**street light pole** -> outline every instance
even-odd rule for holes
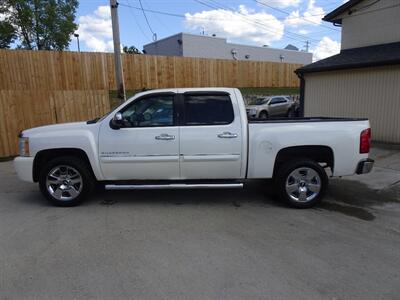
[[[74,33],[74,35],[77,39],[78,52],[80,52],[80,47],[79,38],[79,34],[78,33]]]
[[[118,12],[117,10],[118,6],[118,2],[115,0],[110,0],[111,15],[112,25],[113,38],[114,52],[114,59],[116,79],[117,87],[117,91],[118,97],[122,103],[125,99],[125,92],[123,80],[123,74],[121,58],[120,39],[119,27]]]

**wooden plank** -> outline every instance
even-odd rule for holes
[[[7,136],[6,120],[7,120],[4,109],[4,107],[6,104],[7,98],[8,96],[5,90],[0,90],[0,157],[9,156],[12,152],[10,151],[9,144]]]

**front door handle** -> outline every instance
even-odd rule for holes
[[[223,133],[216,135],[220,138],[237,138],[238,136],[238,134],[229,132],[223,132]]]
[[[171,135],[163,133],[163,134],[156,136],[155,137],[156,140],[174,140],[175,138],[175,136],[173,135]]]

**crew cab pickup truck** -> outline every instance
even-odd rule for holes
[[[368,156],[371,134],[369,121],[365,119],[325,118],[298,118],[288,119],[248,120],[242,95],[237,88],[183,88],[145,91],[137,94],[103,117],[92,121],[45,126],[22,131],[19,140],[20,156],[15,158],[15,168],[21,180],[39,183],[40,190],[54,205],[65,206],[77,205],[96,188],[116,189],[163,188],[213,188],[241,187],[247,180],[272,178],[279,197],[293,207],[303,208],[315,205],[323,196],[328,184],[328,175],[339,176],[366,173],[372,169],[373,161]]]

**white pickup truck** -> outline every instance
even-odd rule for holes
[[[293,207],[303,208],[312,206],[321,200],[328,184],[327,168],[332,176],[339,176],[366,173],[372,169],[373,161],[368,158],[371,134],[369,121],[365,119],[321,118],[308,118],[248,120],[242,95],[238,89],[228,88],[183,88],[145,91],[137,94],[105,116],[86,122],[52,125],[25,130],[21,132],[19,141],[20,155],[14,159],[15,167],[20,179],[31,182],[38,182],[42,193],[54,204],[62,206],[78,205],[95,187],[110,189],[169,188],[212,188],[241,187],[247,180],[272,178],[279,197]]]

